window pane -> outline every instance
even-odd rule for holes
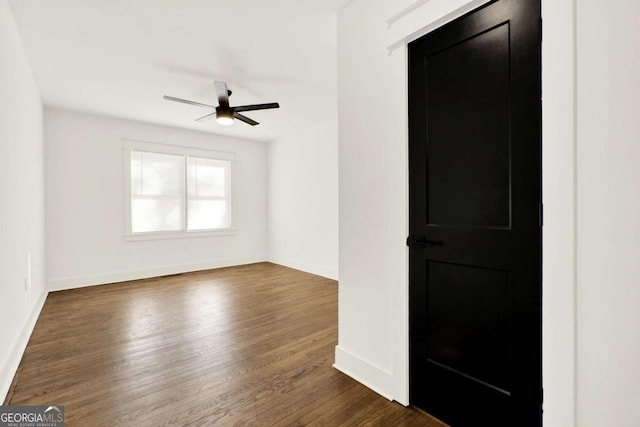
[[[183,190],[184,174],[184,156],[166,154],[143,152],[138,153],[132,152],[132,177],[133,175],[134,159],[133,154],[140,154],[141,170],[141,175],[140,194],[145,195],[169,195],[174,196],[181,195]]]
[[[132,232],[170,231],[181,230],[184,226],[184,156],[136,151],[131,151],[131,212]]]
[[[132,232],[139,232],[162,231],[174,231],[182,229],[183,220],[182,215],[183,205],[182,198],[147,198],[149,197],[137,198],[133,197],[131,206],[132,214]]]
[[[229,162],[204,158],[189,157],[188,167],[189,187],[189,195],[203,197],[226,197],[228,181],[227,173]]]
[[[142,175],[142,152],[131,151],[131,195],[141,195]]]
[[[189,216],[188,218],[189,230],[199,230],[223,228],[227,228],[230,226],[228,206],[226,200],[190,200],[188,208]]]

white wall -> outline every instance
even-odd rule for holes
[[[388,56],[387,48],[389,37],[386,20],[409,2],[363,1],[355,0],[340,11],[338,19],[339,167],[340,278],[339,291],[339,343],[336,349],[336,367],[389,398],[408,404],[407,328],[407,260],[405,242],[407,227],[406,54],[403,48]]]
[[[339,12],[338,31],[340,244],[339,343],[336,349],[336,367],[389,398],[408,404],[408,315],[407,304],[408,282],[407,253],[404,243],[407,233],[407,88],[406,41],[414,39],[483,2],[463,0],[432,0],[415,9],[410,8],[416,1],[354,0]],[[573,65],[574,37],[572,0],[543,0],[544,35],[543,56],[545,105],[543,134],[545,227],[544,234],[544,348],[545,426],[562,427],[574,426],[574,222],[574,80]]]
[[[338,166],[337,119],[315,126],[269,143],[268,147],[268,227],[269,257],[272,262],[331,278],[338,279]]]
[[[52,290],[154,276],[262,261],[267,259],[266,236],[266,148],[264,143],[111,118],[51,109],[45,109],[46,173],[46,193],[47,279]],[[123,139],[192,146],[236,153],[233,175],[234,195],[234,218],[237,234],[230,236],[222,236],[124,242],[123,235],[125,231]]]
[[[542,0],[543,23],[542,64],[543,98],[543,185],[544,221],[543,234],[543,349],[544,425],[548,427],[577,427],[575,420],[576,401],[575,378],[576,374],[575,333],[576,254],[575,249],[576,213],[575,198],[576,175],[575,162],[575,21],[574,0]]]
[[[638,23],[640,4],[637,0],[621,0],[611,4],[594,0],[582,0],[577,3],[578,94],[578,136],[577,159],[578,181],[578,325],[578,425],[587,427],[607,425],[625,427],[640,426],[640,118],[640,27]]]
[[[0,202],[0,403],[4,400],[45,296],[44,275],[44,202],[42,114],[42,104],[11,13],[5,0],[0,0]],[[31,254],[31,271],[28,273],[28,254]],[[25,291],[25,281],[30,274],[30,284]]]

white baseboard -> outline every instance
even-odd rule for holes
[[[23,355],[42,309],[46,300],[48,294],[45,290],[41,295],[32,310],[10,353],[7,361],[0,373],[0,405],[4,402],[7,396],[14,378],[16,374]]]
[[[291,258],[272,256],[269,260],[270,262],[306,272],[328,278],[334,280],[338,281],[338,274],[337,270],[332,269],[317,265],[297,260]]]
[[[146,269],[105,273],[96,275],[49,280],[47,288],[51,291],[57,291],[112,283],[156,277],[167,275],[198,271],[226,267],[249,264],[268,261],[266,256],[253,256],[251,257],[229,258],[206,262],[174,265]]]
[[[333,367],[354,379],[382,396],[390,400],[394,400],[393,395],[393,378],[392,374],[377,366],[359,357],[339,346],[335,346],[335,362]]]

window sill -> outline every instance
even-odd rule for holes
[[[127,241],[163,240],[168,239],[180,239],[202,237],[231,236],[236,234],[236,229],[229,228],[227,229],[210,230],[200,231],[187,231],[165,232],[150,232],[146,233],[124,234],[124,240]]]

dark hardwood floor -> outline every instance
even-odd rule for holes
[[[51,293],[40,316],[5,404],[18,405],[64,405],[67,426],[134,426],[189,425],[274,426],[326,425],[413,426],[442,427],[441,423],[418,411],[387,400],[333,368],[334,348],[337,342],[337,282],[269,263],[251,265]]]

